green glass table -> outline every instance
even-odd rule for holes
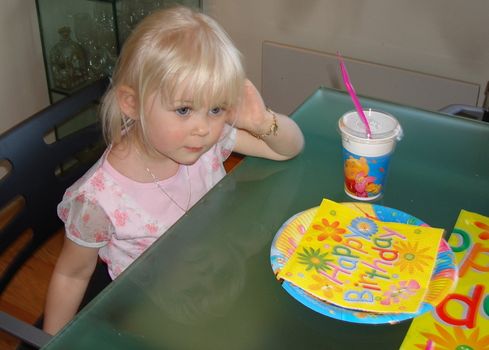
[[[291,297],[275,278],[270,263],[270,245],[277,231],[288,218],[301,211],[318,205],[324,196],[338,202],[352,201],[344,194],[341,143],[337,127],[338,118],[353,107],[348,95],[340,91],[320,88],[291,115],[303,130],[306,140],[305,150],[295,159],[283,163],[248,157],[226,177],[115,281],[95,299],[44,348],[49,349],[277,349],[398,349],[410,324],[406,321],[393,325],[369,325],[344,322],[327,317],[309,309]],[[477,121],[425,111],[377,100],[362,98],[363,106],[388,111],[398,118],[403,127],[405,136],[396,149],[391,163],[383,197],[375,203],[407,212],[434,226],[451,231],[461,208],[489,216],[489,124]]]

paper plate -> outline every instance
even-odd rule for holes
[[[395,323],[415,317],[433,309],[439,303],[455,288],[458,272],[453,252],[446,241],[442,239],[439,248],[434,270],[424,302],[416,313],[380,314],[347,309],[322,301],[289,282],[283,281],[282,286],[289,294],[304,305],[317,312],[330,317],[348,322],[374,324]],[[276,234],[272,243],[270,259],[273,271],[276,275],[292,255],[317,212],[318,206],[296,214],[283,224]],[[368,217],[387,222],[395,222],[421,226],[428,226],[427,224],[415,217],[398,210],[378,205],[365,203],[343,203],[343,204],[360,211]]]

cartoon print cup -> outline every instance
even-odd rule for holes
[[[356,111],[351,111],[344,114],[339,121],[339,128],[341,133],[342,139],[344,166],[344,173],[345,177],[344,181],[345,191],[348,196],[358,200],[374,200],[382,195],[386,175],[388,168],[391,155],[395,148],[396,142],[402,138],[402,129],[396,118],[387,113],[369,109],[363,110],[369,122],[372,133],[370,140],[366,135],[364,126]]]

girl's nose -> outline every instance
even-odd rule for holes
[[[199,114],[195,115],[194,116],[193,134],[199,136],[206,136],[210,131],[209,119],[206,113],[197,113]]]

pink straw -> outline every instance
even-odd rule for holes
[[[347,90],[353,102],[358,114],[360,118],[364,124],[366,129],[367,138],[371,139],[371,131],[368,120],[365,115],[362,107],[357,96],[354,88],[350,81],[349,75],[343,60],[339,52],[337,52],[337,56],[339,61],[343,80]]]

